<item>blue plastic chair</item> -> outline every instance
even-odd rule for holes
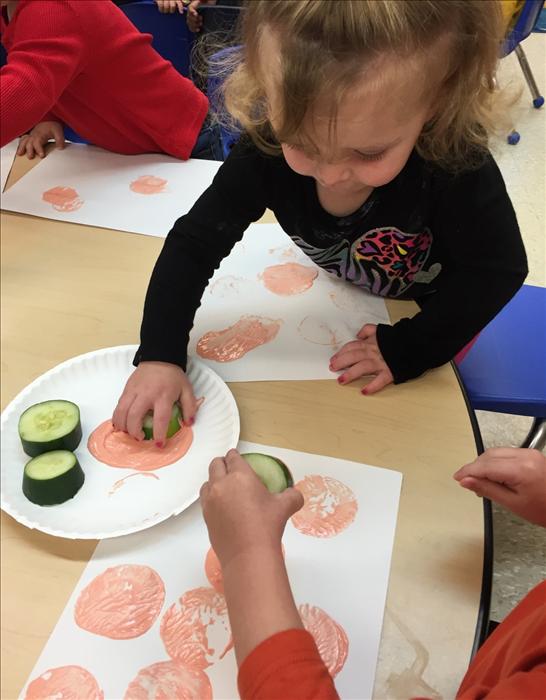
[[[207,82],[207,93],[212,111],[218,115],[220,120],[220,131],[224,160],[227,158],[233,146],[237,141],[241,134],[241,130],[234,124],[232,128],[228,128],[225,123],[226,119],[222,116],[225,114],[225,108],[223,103],[222,86],[227,74],[225,71],[218,67],[222,65],[222,59],[231,54],[241,50],[240,45],[223,49],[213,54],[210,60]]]
[[[524,285],[516,295],[479,335],[476,341],[458,367],[464,385],[471,405],[475,409],[534,417],[532,428],[522,446],[543,449],[546,445],[546,288]]]
[[[544,5],[544,0],[526,0],[518,16],[514,25],[510,30],[505,39],[502,50],[502,56],[505,57],[514,51],[516,55],[529,88],[533,99],[533,106],[537,109],[541,108],[544,103],[544,97],[541,95],[521,44],[522,41],[528,37],[540,20],[541,13]],[[518,143],[520,139],[520,134],[514,129],[507,138],[508,144],[513,145]]]

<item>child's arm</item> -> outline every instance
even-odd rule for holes
[[[13,32],[8,50],[9,62],[1,69],[0,100],[2,111],[0,145],[4,145],[20,135],[27,132],[44,119],[54,107],[59,97],[80,69],[86,52],[77,19],[73,15],[69,5],[64,3],[34,2],[20,6],[13,20],[15,24],[6,31]]]
[[[288,518],[303,505],[303,497],[293,487],[280,494],[270,494],[246,462],[236,451],[232,449],[225,458],[214,459],[209,468],[209,480],[201,488],[201,502],[212,545],[222,566],[223,582],[237,661],[240,668],[239,687],[241,698],[287,698],[331,700],[338,697],[333,682],[322,661],[312,637],[304,630],[292,596],[281,547],[282,534]]]
[[[444,177],[441,186],[434,193],[432,231],[435,238],[434,245],[442,251],[442,269],[438,277],[437,291],[418,300],[422,310],[411,319],[403,319],[393,326],[379,325],[377,331],[378,346],[397,383],[416,377],[428,369],[441,365],[450,360],[501,310],[522,285],[528,271],[525,252],[514,211],[496,163],[490,158],[480,169],[452,178]]]

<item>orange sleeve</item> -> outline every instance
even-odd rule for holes
[[[244,660],[239,670],[238,684],[241,700],[279,700],[279,698],[298,698],[298,700],[339,700],[333,681],[321,658],[313,638],[310,633],[302,629],[291,629],[279,633],[267,639],[256,647]]]

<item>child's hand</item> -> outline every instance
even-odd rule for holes
[[[217,0],[192,0],[188,6],[187,19],[187,24],[190,31],[197,33],[201,31],[203,23],[203,17],[198,11],[199,6],[203,4],[210,5],[215,5]]]
[[[223,568],[236,557],[256,549],[280,551],[282,535],[287,521],[303,504],[303,495],[294,488],[289,488],[279,494],[270,494],[248,464],[236,450],[230,450],[225,457],[213,460],[209,468],[209,480],[202,486],[200,494],[204,518],[208,528],[211,544]]]
[[[164,13],[173,13],[177,11],[181,14],[183,12],[184,4],[181,0],[156,0],[159,12]]]
[[[539,450],[518,448],[492,448],[487,450],[474,461],[458,470],[453,476],[461,486],[474,492],[479,496],[488,498],[504,506],[516,514],[533,523],[546,527],[546,458]]]
[[[158,447],[164,446],[173,405],[176,401],[180,401],[185,425],[192,425],[195,419],[197,404],[191,385],[184,371],[176,365],[162,362],[141,362],[128,380],[114,412],[112,420],[115,429],[125,431],[138,440],[143,440],[142,422],[149,409],[154,411],[153,428],[153,439]]]
[[[17,150],[17,155],[22,155],[26,154],[29,159],[33,159],[37,155],[42,159],[45,155],[45,145],[49,140],[54,140],[57,148],[62,149],[65,147],[64,131],[61,123],[52,121],[38,123],[28,134],[21,137]]]
[[[347,343],[336,353],[330,358],[330,369],[334,371],[347,370],[337,378],[340,384],[347,384],[363,376],[370,375],[376,376],[361,392],[366,395],[375,393],[394,381],[393,376],[388,366],[384,360],[378,346],[376,336],[377,326],[373,324],[366,324],[360,330],[357,335],[358,340]]]

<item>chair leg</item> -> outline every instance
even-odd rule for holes
[[[535,418],[531,428],[521,447],[526,448],[532,448],[541,451],[546,447],[546,418]]]
[[[533,104],[538,110],[544,103],[544,98],[540,93],[523,49],[519,43],[515,48],[515,52],[521,67],[523,73],[533,98]]]

